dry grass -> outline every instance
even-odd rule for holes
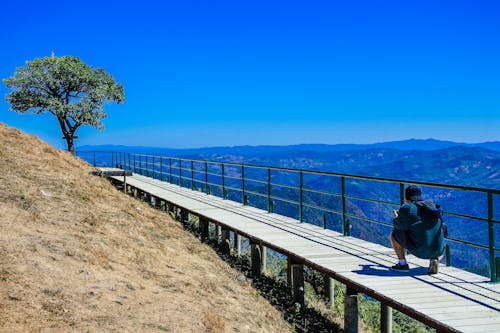
[[[5,332],[214,332],[287,332],[289,328],[278,312],[261,298],[255,299],[255,289],[238,282],[238,273],[218,258],[212,250],[185,231],[166,214],[154,210],[145,204],[128,197],[113,188],[106,180],[90,175],[92,168],[66,152],[54,149],[36,138],[0,124],[0,331]]]

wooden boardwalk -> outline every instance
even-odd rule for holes
[[[394,308],[440,331],[447,332],[500,332],[500,284],[490,283],[487,278],[452,267],[440,266],[438,275],[427,275],[428,261],[409,256],[410,273],[406,274],[393,272],[388,268],[397,261],[392,249],[352,237],[343,236],[339,233],[255,208],[139,175],[134,174],[125,178],[127,185],[177,207],[186,212],[198,216],[201,220],[211,222],[250,239],[252,243],[271,248],[292,258],[294,263],[300,263],[322,272],[347,286],[348,292],[363,293],[380,301],[385,309]],[[112,176],[116,181],[123,182],[123,176]],[[116,170],[102,168],[100,170]]]

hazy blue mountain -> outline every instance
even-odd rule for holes
[[[413,150],[436,150],[459,146],[478,147],[496,151],[500,151],[500,141],[496,141],[472,144],[443,141],[432,139],[408,139],[410,140],[397,141],[369,144],[336,144],[332,145],[324,144],[305,144],[282,146],[263,145],[259,146],[210,147],[204,148],[180,149],[144,146],[104,145],[87,145],[78,147],[79,151],[88,150],[108,150],[132,152],[139,152],[171,155],[204,154],[208,155],[213,154],[223,154],[246,155],[252,154],[298,152],[308,151],[321,153],[322,152],[353,151],[379,148],[384,149]]]
[[[417,151],[407,152],[395,160],[385,163],[381,163],[364,171],[372,176],[393,177],[416,180],[450,184],[456,184],[472,186],[480,186],[492,188],[500,188],[500,152],[477,147],[463,146],[427,152],[423,151]]]

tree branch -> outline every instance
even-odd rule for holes
[[[70,131],[74,128],[73,127],[70,122],[68,118],[65,118],[64,120],[67,126],[69,131]]]
[[[82,97],[78,95],[82,92],[78,92],[74,95],[70,95],[72,94],[68,95],[73,98],[80,98]]]
[[[59,123],[64,136],[66,139],[68,136],[68,129],[67,129],[63,118],[61,117],[57,117]]]
[[[71,137],[73,137],[73,135],[76,131],[79,126],[81,126],[81,124],[77,123],[75,123],[75,124],[72,128],[70,132]]]

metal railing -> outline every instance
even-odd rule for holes
[[[492,282],[500,282],[500,248],[494,241],[500,241],[500,230],[494,228],[500,221],[495,215],[494,207],[500,205],[500,189],[495,189],[409,180],[396,179],[267,166],[160,156],[136,153],[104,151],[81,151],[77,155],[94,166],[116,167],[181,186],[210,194],[295,218],[302,222],[310,223],[341,232],[345,236],[354,236],[388,245],[387,236],[392,225],[392,210],[404,204],[404,189],[407,184],[421,185],[426,197],[440,203],[445,211],[445,218],[450,230],[445,251],[446,264],[451,265],[452,255],[457,266],[485,275],[489,275]]]

